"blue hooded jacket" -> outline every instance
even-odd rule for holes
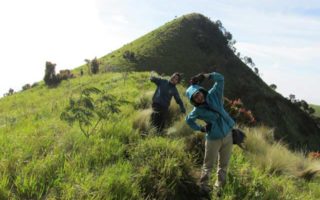
[[[205,103],[194,107],[192,111],[190,112],[186,118],[187,123],[193,130],[200,131],[201,127],[196,122],[197,118],[211,124],[211,128],[207,132],[206,139],[213,140],[224,138],[227,134],[231,132],[231,130],[235,124],[234,120],[233,120],[225,110],[223,106],[224,77],[220,73],[212,72],[209,78],[215,81],[213,86],[207,93],[204,88],[203,88],[198,85],[192,85],[186,90],[186,94],[188,98],[192,104],[192,95],[199,91],[206,93],[205,99]]]

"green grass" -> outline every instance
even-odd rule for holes
[[[165,137],[157,137],[147,123],[150,112],[146,111],[150,106],[150,99],[155,87],[148,79],[150,72],[134,73],[129,74],[124,81],[122,73],[106,73],[93,76],[85,76],[67,81],[63,81],[59,87],[50,89],[42,84],[34,88],[0,99],[0,199],[188,199],[198,199],[199,189],[196,183],[199,176],[200,165],[203,158],[203,134],[196,134],[184,123],[184,116],[180,115],[178,107],[174,102],[170,108],[171,122]],[[263,127],[248,129],[249,137],[247,143],[249,151],[245,153],[236,147],[231,161],[227,186],[223,195],[223,199],[316,199],[320,198],[319,188],[320,184],[317,174],[308,182],[298,173],[310,169],[318,169],[319,163],[305,159],[301,154],[292,153],[279,143],[275,143],[273,138],[264,133],[271,130]],[[94,134],[87,139],[77,125],[70,126],[65,122],[60,120],[60,114],[69,103],[69,97],[78,97],[82,89],[87,87],[96,87],[100,89],[107,89],[112,94],[129,102],[121,105],[121,112],[113,116],[110,120],[104,121]],[[187,106],[187,110],[192,110],[187,100],[183,95],[183,100]],[[142,132],[139,128],[144,126],[145,136],[141,136]],[[180,94],[184,92],[185,88],[179,86]],[[215,181],[214,175],[211,184]]]
[[[315,116],[320,117],[320,106],[318,105],[313,105],[311,104],[310,106],[315,109]]]

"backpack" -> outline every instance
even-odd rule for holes
[[[233,144],[235,144],[239,146],[240,148],[244,149],[244,145],[243,147],[244,141],[246,137],[245,133],[242,130],[238,129],[232,129]]]

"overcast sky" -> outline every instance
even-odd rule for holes
[[[76,0],[1,0],[0,5],[0,55],[1,59],[0,84],[0,96],[11,88],[19,91],[24,84],[42,80],[44,75],[45,61],[50,61],[57,64],[56,70],[65,69],[72,69],[84,63],[84,59],[89,58],[100,57],[145,34],[171,20],[175,17],[194,12],[200,13],[214,20],[220,20],[226,29],[232,33],[234,38],[237,42],[235,46],[242,55],[251,57],[260,71],[262,78],[269,84],[273,83],[278,86],[277,91],[286,97],[290,94],[295,94],[298,99],[303,99],[310,103],[320,105],[320,64],[320,0],[284,0],[280,1],[272,0],[174,0]]]

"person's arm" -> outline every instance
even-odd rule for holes
[[[161,78],[156,77],[152,76],[150,77],[150,81],[156,84],[157,85],[159,85],[161,81]]]
[[[196,112],[196,110],[194,110],[190,112],[186,118],[186,122],[193,130],[197,131],[201,131],[201,126],[200,126],[195,122],[198,116]]]
[[[176,102],[180,107],[181,112],[184,113],[186,112],[183,102],[181,99],[177,89],[175,89],[175,91],[173,95]]]
[[[223,75],[220,74],[216,72],[211,72],[213,73],[207,74],[204,75],[215,81],[214,85],[213,86],[208,92],[209,95],[213,95],[216,94],[221,101],[223,101],[223,97],[224,83],[224,79]]]

